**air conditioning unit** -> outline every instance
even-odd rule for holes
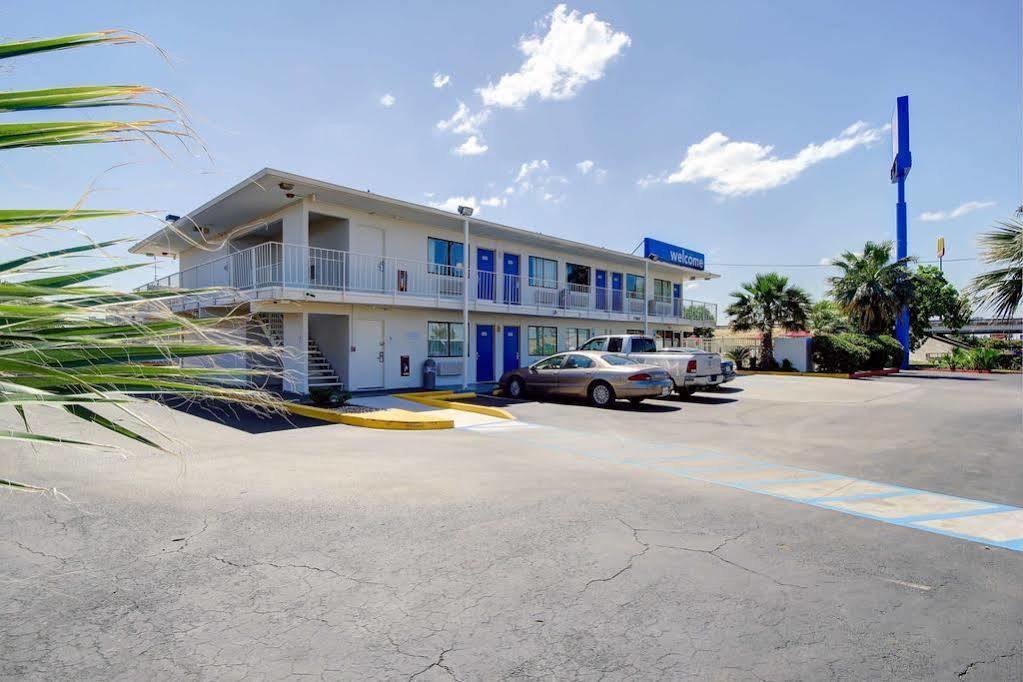
[[[436,367],[438,376],[452,376],[461,374],[463,366],[463,362],[461,358],[440,358],[436,360],[437,365]]]
[[[540,288],[536,290],[536,301],[538,305],[555,307],[557,303],[557,290],[553,289]]]

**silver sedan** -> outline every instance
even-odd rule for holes
[[[663,397],[670,394],[672,387],[671,378],[665,370],[659,367],[647,365],[616,355],[598,351],[572,351],[549,356],[529,366],[507,372],[500,378],[500,387],[509,397],[517,398],[529,395],[587,398],[594,406],[611,407],[617,399],[627,399],[636,406],[646,398]]]

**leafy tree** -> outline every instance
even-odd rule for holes
[[[849,331],[851,327],[848,319],[835,302],[827,299],[823,299],[814,304],[810,310],[808,322],[808,330],[817,335],[824,334],[835,334]]]
[[[914,301],[910,308],[910,341],[912,350],[918,349],[926,339],[926,330],[930,325],[930,319],[938,318],[943,325],[955,332],[970,322],[972,311],[968,298],[958,292],[954,285],[948,282],[939,268],[931,265],[920,265],[913,274],[914,286]]]
[[[145,424],[129,410],[137,393],[220,399],[247,406],[280,407],[280,400],[248,384],[252,372],[181,366],[181,359],[230,353],[271,352],[266,346],[250,346],[216,330],[223,324],[244,323],[244,318],[214,316],[196,321],[175,313],[175,300],[197,292],[175,291],[128,293],[93,285],[93,280],[144,265],[139,263],[56,272],[54,266],[83,254],[99,253],[118,242],[108,241],[36,253],[0,263],[0,402],[17,411],[25,428],[0,428],[0,440],[105,447],[109,446],[65,437],[50,425],[47,433],[32,428],[26,407],[53,408],[118,435],[163,450],[159,442],[137,432],[135,424]],[[187,140],[193,136],[184,120],[166,118],[157,120],[115,121],[88,120],[0,123],[0,150],[143,140],[160,149],[157,138]],[[66,111],[99,107],[101,111],[115,111],[122,107],[141,107],[173,113],[177,107],[172,98],[151,87],[133,86],[86,86],[0,93],[0,115],[33,110]],[[84,209],[78,206],[58,209],[0,209],[0,239],[62,226],[72,221],[138,215],[137,211]],[[52,38],[0,44],[0,60],[86,46],[144,43],[137,35],[121,31],[104,31]],[[98,412],[98,408],[120,409],[129,419],[129,427]],[[42,489],[1,475],[0,484],[24,490]]]
[[[788,278],[774,272],[757,274],[752,282],[742,283],[742,288],[730,294],[735,299],[726,311],[731,318],[731,327],[737,331],[758,331],[762,334],[760,360],[762,366],[773,366],[773,334],[776,327],[788,331],[799,331],[805,328],[811,303],[809,294],[801,288],[789,284]]]
[[[868,334],[878,334],[890,332],[900,310],[913,302],[913,282],[909,266],[911,258],[892,260],[893,243],[888,241],[882,243],[866,242],[862,254],[846,251],[833,264],[842,271],[839,275],[828,278],[831,296],[860,332]]]
[[[1023,299],[1023,222],[1018,218],[1001,222],[990,231],[981,235],[978,240],[982,253],[981,258],[983,262],[996,265],[996,268],[975,277],[971,284],[970,290],[976,303],[981,306],[990,306],[996,318],[1009,318],[1015,316],[1019,310]]]

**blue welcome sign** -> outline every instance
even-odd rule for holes
[[[668,263],[703,271],[705,267],[705,259],[704,254],[650,238],[644,238],[644,256]]]

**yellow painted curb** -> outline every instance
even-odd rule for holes
[[[368,428],[398,430],[430,430],[454,428],[454,421],[450,419],[433,417],[429,413],[415,412],[397,409],[387,409],[364,413],[344,413],[320,407],[290,403],[286,403],[285,407],[291,413],[324,421]]]
[[[455,393],[451,391],[437,391],[433,392],[409,393],[394,394],[395,397],[430,406],[465,411],[503,419],[513,420],[514,416],[502,408],[457,402],[456,399],[472,398],[476,396],[474,392],[464,393]]]

